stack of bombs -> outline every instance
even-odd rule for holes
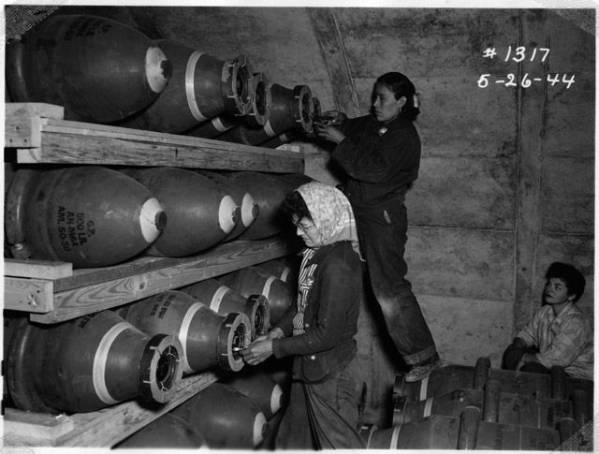
[[[254,449],[258,448],[271,449],[283,412],[290,383],[290,362],[272,358],[257,366],[249,366],[234,374],[232,368],[222,368],[219,382],[212,384],[167,414],[159,418],[118,445],[117,448],[141,448],[150,447],[173,448]],[[245,299],[238,296],[254,293],[265,297],[279,308],[290,307],[289,294],[293,282],[297,280],[298,259],[289,257],[274,260],[211,280],[204,281],[179,289],[205,303],[213,310],[223,311],[224,306],[232,307],[232,300],[239,300],[239,304],[249,305],[251,298]],[[282,313],[273,310],[271,321],[276,324]],[[228,282],[233,288],[222,283]]]
[[[255,172],[238,172],[220,173],[167,167],[114,169],[100,166],[83,166],[42,168],[38,166],[14,170],[7,165],[5,175],[5,241],[11,256],[18,259],[26,258],[70,262],[75,269],[115,265],[144,253],[152,256],[169,257],[191,256],[233,239],[246,240],[263,239],[292,229],[292,224],[279,213],[279,207],[286,194],[310,178],[300,174],[267,174]]]
[[[232,386],[251,396],[255,387],[259,388],[256,405],[227,402],[222,410],[232,411],[243,419],[252,415],[256,443],[260,442],[267,419],[278,411],[284,393],[271,379],[270,391],[263,380],[245,374],[246,380],[256,384],[245,384],[234,375],[245,367],[240,353],[254,338],[267,332],[272,322],[270,299],[276,302],[275,308],[289,307],[293,304],[292,287],[280,278],[285,273],[292,279],[290,272],[293,260],[285,258],[251,268],[265,285],[249,289],[241,280],[231,281],[236,290],[215,279],[203,281],[174,290],[164,292],[112,310],[107,310],[57,324],[42,325],[29,322],[26,317],[6,311],[4,321],[5,403],[21,410],[45,413],[69,413],[93,411],[135,398],[149,408],[171,401],[182,377],[209,370],[228,376]],[[220,414],[215,410],[214,417],[218,423]],[[245,414],[238,409],[247,407]],[[216,401],[224,402],[222,395]],[[252,413],[257,406],[261,411]],[[272,270],[279,270],[275,277]]]
[[[6,75],[8,98],[10,102],[43,102],[65,106],[65,119],[110,124],[140,129],[179,134],[271,147],[313,133],[313,119],[320,114],[320,104],[306,84],[287,88],[269,80],[264,73],[254,71],[246,55],[224,60],[171,40],[152,40],[138,30],[110,19],[87,15],[66,15],[54,14],[29,31],[18,41],[8,43],[6,51]]]
[[[115,448],[143,448],[148,447],[171,448],[194,448],[205,447],[213,449],[246,449],[267,448],[266,444],[278,426],[283,413],[282,409],[286,397],[282,385],[273,380],[273,378],[258,367],[252,367],[249,371],[226,378],[209,386],[170,412],[159,418],[121,443]]]
[[[453,365],[440,368],[432,372],[430,376],[419,382],[406,383],[401,375],[397,377],[393,392],[393,427],[386,429],[368,428],[363,434],[369,449],[462,449],[497,450],[554,450],[572,438],[582,426],[592,420],[593,386],[592,381],[569,378],[561,367],[553,367],[550,374],[543,374],[491,369],[489,358],[480,358],[474,367]]]

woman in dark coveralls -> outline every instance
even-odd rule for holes
[[[371,114],[352,119],[339,112],[327,113],[333,122],[316,124],[316,130],[319,137],[337,143],[331,157],[342,167],[346,174],[345,191],[354,209],[360,243],[366,263],[372,289],[384,316],[389,333],[397,349],[411,369],[403,378],[407,381],[418,381],[427,376],[440,362],[434,341],[411,288],[411,284],[405,277],[407,270],[404,253],[407,236],[407,216],[404,201],[406,193],[418,175],[421,152],[421,142],[413,122],[419,113],[418,102],[412,82],[403,73],[391,72],[379,77],[374,85]]]
[[[283,207],[297,227],[297,233],[305,243],[298,281],[298,297],[296,306],[289,309],[275,327],[265,336],[259,337],[242,353],[246,362],[252,365],[258,364],[273,354],[278,358],[294,355],[290,402],[283,417],[276,441],[276,449],[340,449],[363,448],[363,443],[357,430],[361,386],[355,381],[356,332],[362,286],[362,270],[358,252],[356,228],[351,206],[344,194],[335,187],[316,182],[310,182],[299,187],[286,198]]]

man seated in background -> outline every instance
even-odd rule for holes
[[[554,261],[549,267],[545,276],[546,282],[543,293],[543,304],[530,321],[517,335],[513,343],[504,351],[502,368],[527,372],[548,373],[553,365],[564,367],[567,374],[574,378],[593,380],[593,341],[592,328],[587,317],[575,304],[584,293],[585,281],[584,277],[574,266]]]

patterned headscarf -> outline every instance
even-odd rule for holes
[[[311,182],[302,185],[296,189],[305,202],[319,235],[323,245],[327,245],[342,241],[351,241],[352,247],[356,253],[360,254],[355,221],[352,208],[346,196],[335,187],[318,182]],[[314,275],[317,265],[315,264],[308,265],[316,252],[315,248],[304,248],[298,279],[297,312],[293,319],[293,336],[305,334],[304,315],[310,290],[314,282]]]
[[[298,187],[296,191],[300,193],[307,206],[315,226],[319,233],[323,245],[327,245],[341,241],[351,241],[355,251],[358,251],[358,239],[355,220],[352,208],[349,201],[343,193],[335,187],[318,182],[309,182]]]

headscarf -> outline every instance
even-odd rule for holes
[[[322,245],[327,245],[342,241],[350,241],[355,252],[360,255],[356,225],[351,204],[343,193],[335,187],[318,182],[310,182],[300,186],[296,190],[302,197],[308,209],[315,226],[320,236]],[[313,248],[304,248],[298,279],[297,312],[293,319],[293,336],[304,334],[305,330],[304,321],[304,315],[308,298],[308,294],[313,284],[316,265],[308,265],[317,250]]]
[[[342,241],[351,241],[354,249],[358,253],[358,239],[355,220],[350,202],[342,192],[333,186],[318,182],[310,182],[300,186],[296,190],[302,197],[305,202],[319,235],[323,245],[327,245]]]

